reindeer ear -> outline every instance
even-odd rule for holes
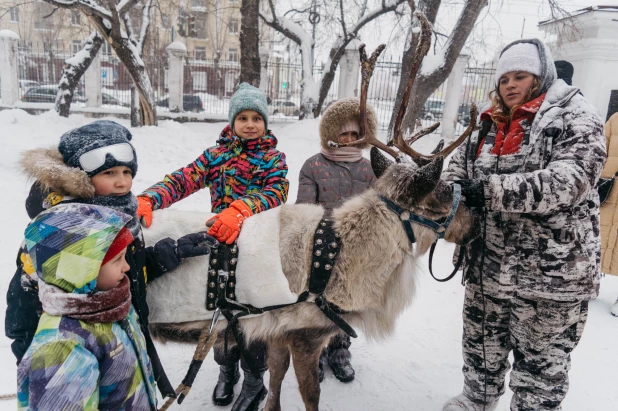
[[[370,148],[370,157],[372,168],[376,178],[380,178],[388,167],[395,163],[388,159],[381,153],[379,149],[374,146]]]
[[[444,160],[442,156],[438,156],[426,165],[425,165],[416,171],[413,182],[409,188],[408,186],[409,193],[408,194],[410,198],[414,198],[418,202],[424,198],[435,189],[440,180]]]
[[[442,150],[444,146],[444,139],[441,139],[437,146],[436,147],[431,153],[432,154],[436,154]]]

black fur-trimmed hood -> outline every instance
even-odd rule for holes
[[[87,199],[94,197],[95,190],[88,176],[83,170],[68,166],[64,163],[62,155],[56,147],[50,148],[38,148],[24,152],[19,163],[22,170],[28,177],[37,181],[43,189],[57,192],[58,194]]]

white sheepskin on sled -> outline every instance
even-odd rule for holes
[[[289,284],[282,271],[279,247],[279,207],[251,217],[245,221],[238,239],[239,255],[236,270],[236,291],[237,301],[261,308],[267,306],[296,302],[298,296],[290,291]],[[149,319],[150,323],[175,323],[211,319],[212,311],[206,310],[206,292],[208,280],[208,256],[185,259],[179,268],[148,284],[147,300],[150,311]],[[191,212],[165,209],[153,212],[153,223],[150,228],[143,230],[146,245],[151,246],[161,239],[168,237],[176,239],[186,234],[207,229],[203,225],[214,214],[202,212]]]

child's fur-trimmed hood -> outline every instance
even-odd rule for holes
[[[360,101],[356,98],[344,98],[333,103],[324,113],[319,127],[321,142],[321,146],[326,149],[333,149],[328,146],[328,142],[337,142],[340,131],[342,125],[352,120],[359,122],[360,118]],[[371,106],[367,103],[367,128],[366,133],[369,138],[375,137],[377,132],[377,121],[375,112]],[[364,148],[370,145],[365,143],[354,147]]]
[[[22,170],[28,177],[38,181],[45,188],[63,195],[81,198],[94,198],[95,190],[87,174],[83,170],[66,165],[61,154],[55,146],[50,148],[40,148],[29,150],[23,153],[19,163]]]

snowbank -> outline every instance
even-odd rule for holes
[[[370,344],[361,336],[352,343],[353,364],[356,370],[356,381],[343,385],[327,370],[325,380],[322,384],[321,409],[342,411],[387,410],[391,411],[438,410],[446,399],[460,392],[463,383],[461,349],[461,313],[463,298],[463,288],[457,279],[445,284],[435,283],[425,271],[418,278],[419,286],[415,303],[400,317],[396,332],[389,340]],[[5,195],[0,207],[3,225],[0,237],[0,262],[4,272],[0,287],[0,312],[5,312],[7,286],[14,272],[16,254],[28,219],[24,209],[24,202],[30,186],[16,165],[20,152],[35,147],[56,145],[61,133],[94,120],[79,115],[63,118],[52,112],[34,117],[21,110],[0,111],[0,126],[3,151],[0,155],[0,191]],[[564,404],[564,411],[617,409],[618,395],[615,385],[618,360],[618,319],[609,315],[609,308],[618,295],[618,278],[612,277],[603,279],[600,298],[591,302],[588,324],[579,348],[574,353],[570,380],[571,388]],[[180,123],[161,121],[159,126],[131,130],[140,163],[133,190],[138,193],[170,172],[194,160],[206,148],[214,144],[224,123]],[[280,149],[286,153],[289,166],[290,192],[288,203],[294,203],[298,187],[298,174],[305,159],[319,150],[318,120],[306,120],[294,123],[272,124]],[[191,392],[179,410],[215,409],[228,410],[232,407],[214,407],[211,402],[211,393],[217,378],[217,368],[212,357],[206,360]],[[178,384],[184,376],[193,354],[192,347],[169,344],[159,348],[160,356],[173,384]],[[0,335],[0,358],[4,371],[0,376],[0,395],[15,391],[15,360],[10,349],[10,340]],[[283,386],[282,408],[287,411],[304,410],[293,372],[290,368]],[[210,206],[209,191],[203,190],[173,207],[186,210],[208,210]],[[452,245],[440,245],[434,263],[437,273],[451,272]],[[429,137],[414,146],[418,151],[429,152],[440,138]],[[509,410],[510,393],[508,389],[497,410]],[[0,401],[0,410],[15,410],[17,401]],[[128,121],[118,121],[128,127]]]

